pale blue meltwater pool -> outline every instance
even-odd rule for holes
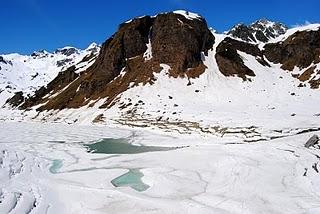
[[[116,155],[135,154],[148,152],[167,151],[176,149],[178,148],[172,147],[145,146],[143,145],[134,145],[129,143],[128,139],[124,138],[117,138],[119,139],[111,138],[107,138],[91,144],[86,144],[84,145],[89,153],[104,154],[118,154]],[[150,186],[144,183],[141,179],[144,175],[137,167],[133,169],[127,169],[130,171],[120,176],[115,178],[110,182],[116,187],[129,187],[137,191],[141,192],[147,190]],[[59,173],[59,169],[63,166],[63,160],[56,159],[52,161],[52,165],[50,166],[49,171],[54,174]]]
[[[140,192],[143,191],[147,190],[150,186],[142,182],[141,178],[144,176],[142,172],[139,171],[141,170],[135,169],[129,169],[129,172],[126,173],[112,180],[111,183],[116,187],[130,187],[135,190]]]

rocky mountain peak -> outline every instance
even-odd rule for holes
[[[34,58],[43,58],[48,56],[49,54],[50,53],[45,50],[38,50],[40,51],[35,51],[30,55]]]
[[[92,43],[85,49],[87,52],[91,52],[95,53],[99,51],[100,47],[97,43],[94,42]]]
[[[194,13],[183,11],[172,12],[159,14],[155,16],[145,16],[132,19],[124,23],[120,24],[118,31],[102,44],[98,57],[92,66],[78,76],[74,73],[72,68],[62,74],[51,82],[48,92],[68,85],[70,86],[40,109],[61,109],[67,107],[73,108],[85,105],[92,100],[108,97],[108,101],[100,107],[106,107],[112,104],[113,100],[121,93],[129,88],[133,84],[137,85],[141,83],[145,84],[154,82],[154,73],[161,71],[161,65],[165,64],[170,67],[168,75],[175,76],[182,76],[186,75],[191,78],[198,76],[205,71],[205,67],[202,61],[202,53],[207,54],[209,49],[213,47],[215,39],[208,27],[206,21],[198,15]],[[27,101],[27,107],[43,101],[42,97],[46,97],[46,93],[38,93],[39,96]],[[72,49],[66,48],[59,50],[62,54],[69,54]]]
[[[235,38],[237,38],[247,42],[259,43],[261,42],[265,43],[287,32],[287,26],[283,24],[278,22],[274,22],[264,18],[259,20],[258,20],[253,23],[249,25],[246,25],[242,23],[240,24],[235,25],[227,34]]]

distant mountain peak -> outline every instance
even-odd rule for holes
[[[272,25],[276,22],[274,22],[266,18],[262,18],[258,20],[257,20],[251,24],[261,24],[268,25]]]
[[[94,42],[90,44],[85,50],[89,52],[94,52],[94,53],[98,51],[100,46],[96,43]]]
[[[273,39],[287,32],[288,27],[285,25],[279,22],[274,22],[269,20],[265,18],[263,18],[256,21],[249,25],[244,25],[246,24],[242,23],[236,25],[229,31],[226,34],[239,39],[249,42],[258,43],[262,42],[265,43],[272,39]]]
[[[50,53],[43,49],[41,50],[35,51],[30,55],[35,58],[40,58],[47,57]]]
[[[73,54],[78,54],[79,52],[79,50],[77,48],[69,46],[67,46],[65,47],[56,49],[54,52],[56,54],[60,54],[64,55],[69,56]]]

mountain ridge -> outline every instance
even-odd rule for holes
[[[254,112],[259,115],[266,109],[268,115],[289,114],[288,123],[292,123],[295,118],[289,115],[302,114],[302,103],[309,103],[314,106],[318,101],[319,75],[318,50],[320,46],[317,35],[320,29],[320,25],[312,25],[289,30],[275,38],[270,39],[267,43],[252,43],[224,34],[220,34],[210,31],[204,19],[194,15],[190,18],[187,13],[183,14],[175,13],[166,13],[155,16],[146,16],[130,20],[120,25],[119,30],[102,45],[100,53],[93,57],[90,65],[80,72],[76,72],[76,68],[71,66],[65,72],[61,72],[47,86],[43,85],[34,95],[25,99],[18,94],[16,99],[8,100],[6,107],[14,111],[23,112],[24,118],[40,118],[47,121],[59,121],[67,119],[74,122],[123,123],[127,124],[129,120],[135,125],[151,120],[158,125],[162,120],[171,123],[175,121],[191,121],[208,125],[220,122],[208,118],[212,117],[221,118],[218,112],[238,112],[239,118],[243,118],[245,114],[250,115]],[[310,109],[308,115],[312,118],[318,114],[316,109]],[[263,126],[260,121],[253,121],[256,126]],[[279,104],[278,110],[274,110],[274,102]],[[252,105],[251,110],[245,108],[245,104]],[[288,106],[288,102],[293,105],[292,110]],[[290,60],[290,56],[294,56],[294,60]],[[313,53],[306,56],[306,52]],[[4,118],[11,117],[5,114]],[[268,96],[268,100],[262,99]],[[294,104],[297,100],[300,104]]]

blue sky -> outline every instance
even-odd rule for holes
[[[273,20],[280,21],[290,26],[298,24],[302,24],[307,21],[312,23],[316,22],[320,22],[320,15],[319,11],[320,5],[320,0],[266,0],[262,1],[256,0],[249,0],[245,1],[237,0],[225,0],[221,1],[207,0],[120,0],[116,1],[112,0],[1,0],[0,5],[1,9],[0,16],[0,39],[1,43],[0,50],[0,54],[15,52],[26,54],[30,54],[35,50],[45,49],[51,51],[59,47],[68,46],[73,46],[81,48],[85,48],[93,41],[101,43],[114,33],[120,23],[135,16],[148,15],[152,15],[162,12],[183,9],[199,13],[206,18],[209,26],[221,32],[225,31],[240,22],[246,23],[250,23],[257,19],[264,17]]]

